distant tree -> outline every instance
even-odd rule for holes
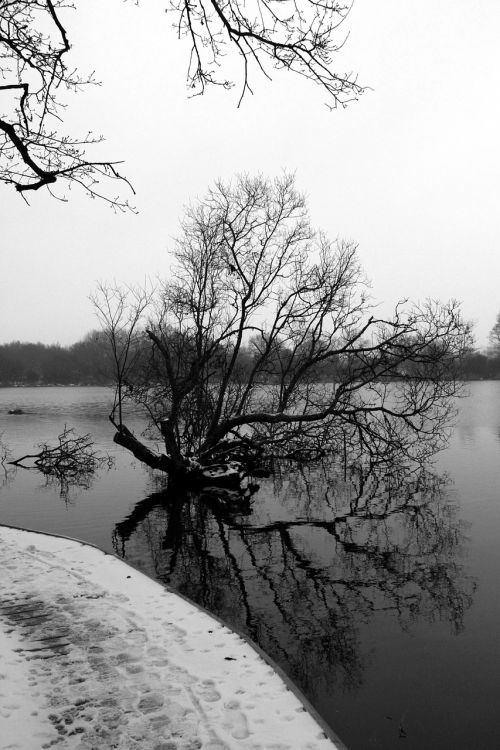
[[[303,460],[334,454],[362,455],[371,462],[392,462],[397,455],[421,461],[443,445],[455,395],[459,392],[458,364],[470,341],[470,329],[461,319],[458,304],[429,302],[409,308],[399,303],[392,317],[376,317],[367,300],[365,284],[353,243],[333,242],[311,228],[305,203],[289,176],[272,181],[242,176],[233,184],[217,183],[204,199],[188,208],[174,251],[176,264],[156,294],[144,335],[150,354],[126,382],[116,370],[116,379],[122,395],[143,407],[166,451],[159,454],[131,433],[115,412],[110,416],[117,430],[115,440],[151,467],[195,478],[213,474],[205,468],[231,459],[247,465],[272,455]],[[111,341],[118,333],[116,311],[109,309],[103,321]],[[127,334],[132,337],[145,310],[136,305],[127,314],[133,325]],[[122,299],[119,290],[104,290],[104,299]],[[328,383],[317,383],[320,366],[323,380],[328,372]],[[243,377],[240,366],[243,354],[247,360]],[[95,301],[102,314],[106,305]]]
[[[493,356],[500,357],[500,312],[496,316],[496,321],[489,335],[489,340],[491,348],[491,352]]]
[[[0,0],[0,180],[12,185],[25,198],[33,191],[46,187],[51,190],[56,182],[66,188],[78,185],[91,197],[104,199],[120,211],[130,208],[129,201],[104,188],[101,183],[123,181],[116,162],[91,160],[85,153],[97,140],[89,134],[89,125],[82,136],[69,136],[60,133],[59,126],[64,120],[64,91],[76,92],[96,82],[92,75],[81,75],[66,61],[71,47],[66,24],[66,9],[72,7],[66,0]],[[300,8],[291,0],[252,0],[248,3],[213,0],[203,4],[200,0],[171,0],[170,8],[178,34],[189,38],[191,46],[188,69],[188,86],[192,93],[203,93],[207,85],[215,84],[227,89],[234,85],[230,79],[218,77],[227,51],[234,51],[242,58],[243,80],[240,100],[250,88],[249,70],[252,65],[268,76],[267,66],[295,72],[321,86],[333,107],[355,99],[363,90],[352,74],[339,75],[332,70],[331,59],[343,44],[343,40],[337,40],[337,30],[347,14],[347,8],[332,0],[318,3],[313,0],[303,0]]]
[[[75,373],[74,382],[81,383],[101,384],[106,385],[110,384],[113,380],[114,367],[112,362],[107,339],[101,330],[92,330],[84,338],[72,345],[69,349]]]
[[[463,359],[461,368],[464,378],[468,380],[480,379],[480,380],[500,378],[500,356],[488,355],[478,351],[471,351],[466,353]]]

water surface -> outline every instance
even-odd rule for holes
[[[370,481],[362,487],[357,476],[341,478],[331,470],[317,468],[298,473],[288,471],[263,483],[246,507],[234,508],[207,498],[179,497],[112,442],[112,428],[107,419],[112,393],[102,388],[0,389],[0,432],[15,457],[31,451],[38,442],[55,438],[65,425],[93,435],[98,447],[116,457],[113,470],[99,474],[89,489],[74,489],[68,497],[33,471],[0,476],[0,521],[78,537],[125,557],[152,576],[175,587],[257,641],[297,683],[351,750],[366,748],[499,748],[496,720],[500,682],[500,608],[498,592],[500,507],[500,382],[472,383],[470,397],[459,404],[459,418],[449,448],[439,456],[436,469],[449,474],[448,482],[437,479],[420,484]],[[22,408],[26,415],[6,415],[11,408]]]

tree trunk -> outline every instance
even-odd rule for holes
[[[164,454],[156,454],[136,438],[125,425],[121,425],[114,436],[114,442],[130,451],[137,459],[151,468],[168,473],[175,473],[176,468],[173,461]]]
[[[218,487],[234,490],[242,489],[247,476],[242,464],[235,461],[230,461],[223,463],[215,463],[204,466],[188,459],[178,462],[164,454],[156,454],[135,437],[125,425],[121,425],[114,436],[114,442],[130,451],[137,459],[151,468],[164,472],[177,479],[182,481],[186,486],[199,488]]]

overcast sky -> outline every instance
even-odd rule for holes
[[[189,100],[185,87],[188,47],[177,39],[161,2],[124,3],[119,0],[81,0],[77,11],[68,13],[66,23],[81,72],[95,71],[103,86],[72,97],[65,129],[79,135],[90,129],[107,137],[101,157],[124,160],[123,170],[135,186],[138,215],[117,213],[73,189],[64,204],[39,191],[31,195],[29,208],[11,188],[0,185],[0,342],[15,340],[71,344],[97,325],[88,297],[98,280],[133,282],[168,273],[171,238],[177,234],[183,206],[215,180],[245,171],[273,176],[285,169],[295,171],[298,187],[308,195],[313,224],[335,237],[355,240],[375,298],[388,305],[402,298],[460,298],[466,318],[475,320],[477,344],[483,348],[500,307],[500,144],[500,4],[494,0],[422,0],[357,0],[344,28],[351,36],[334,64],[338,71],[357,70],[360,82],[373,88],[346,109],[329,112],[320,89],[287,73],[275,73],[271,84],[256,71],[251,76],[254,92],[237,108],[239,92],[208,91],[204,96]]]

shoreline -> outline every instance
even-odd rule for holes
[[[0,722],[7,722],[0,748],[8,747],[22,728],[35,723],[45,738],[42,748],[58,746],[73,748],[137,747],[151,750],[250,748],[289,748],[347,750],[283,671],[254,644],[197,605],[150,578],[121,559],[85,542],[51,534],[1,525],[0,530],[2,564],[5,571],[5,582],[0,609],[0,633],[8,647],[7,677],[0,681]],[[24,694],[25,702],[5,698]]]

